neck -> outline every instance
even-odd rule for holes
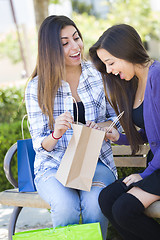
[[[75,78],[76,80],[77,76],[79,78],[81,74],[82,70],[81,65],[77,65],[79,66],[66,66],[66,81],[68,82],[73,81],[71,80]]]
[[[136,70],[136,75],[139,80],[139,84],[144,84],[142,83],[146,82],[148,75],[149,68],[153,62],[152,60],[148,62],[145,66],[141,65],[137,65]]]
[[[135,72],[138,79],[138,87],[136,93],[134,102],[134,106],[133,107],[135,108],[139,106],[142,102],[143,101],[145,92],[146,86],[147,81],[148,73],[149,68],[152,63],[150,61],[146,66],[138,65],[136,67]]]

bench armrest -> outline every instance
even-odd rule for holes
[[[4,159],[4,170],[6,177],[13,187],[16,188],[18,187],[18,183],[17,182],[14,178],[11,170],[11,162],[15,153],[17,152],[17,143],[16,143],[12,145],[7,152]]]

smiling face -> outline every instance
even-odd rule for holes
[[[135,73],[135,68],[133,64],[125,60],[117,58],[110,54],[107,50],[103,49],[98,49],[97,52],[97,54],[101,61],[105,64],[106,68],[106,72],[108,73],[112,73],[114,75],[119,75],[121,79],[124,79],[128,81],[132,79],[134,77]]]
[[[65,26],[61,31],[61,39],[64,51],[65,61],[65,65],[68,66],[76,66],[80,64],[81,62],[81,55],[83,48],[83,44],[82,40],[79,35],[75,27],[71,25],[67,26]]]

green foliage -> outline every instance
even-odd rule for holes
[[[88,4],[84,2],[80,2],[77,0],[72,0],[72,5],[73,11],[74,11],[81,14],[86,13],[89,15],[91,15],[92,11],[92,7],[91,4]]]
[[[0,124],[3,123],[11,123],[21,119],[25,115],[26,109],[25,111],[25,106],[23,102],[24,94],[24,87],[22,88],[14,88],[16,87],[12,88],[0,89]]]
[[[99,37],[106,29],[115,24],[122,23],[126,23],[132,25],[137,30],[141,37],[144,42],[149,42],[150,38],[159,39],[160,33],[160,27],[159,29],[160,21],[160,13],[152,10],[150,6],[150,0],[144,0],[141,1],[137,0],[111,0],[107,1],[108,7],[108,11],[106,14],[106,19],[97,18],[94,16],[90,15],[92,11],[91,5],[86,5],[86,3],[78,3],[77,0],[72,0],[73,8],[75,10],[72,15],[72,18],[75,22],[82,33],[84,40],[85,47],[85,51],[86,57],[88,54],[88,49],[97,41]],[[21,61],[21,59],[18,40],[16,32],[11,32],[1,39],[0,44],[0,57],[8,56],[12,61],[14,63]],[[37,51],[37,36],[30,31],[28,38],[32,44],[31,48],[33,52]],[[50,0],[50,3],[60,4],[62,0]],[[80,12],[81,14],[77,13]]]
[[[124,23],[131,25],[136,29],[141,36],[141,37],[144,42],[150,40],[150,38],[159,39],[159,35],[160,33],[159,28],[160,20],[160,13],[156,12],[151,9],[150,0],[140,0],[142,1],[136,0],[111,0],[107,2],[107,3],[109,10],[108,14],[107,15],[107,21],[110,25],[111,26],[115,24]]]
[[[88,54],[88,50],[98,39],[101,34],[108,28],[115,24],[124,23],[130,24],[137,30],[141,37],[143,42],[147,42],[150,38],[159,39],[160,33],[159,27],[160,21],[160,13],[156,13],[152,11],[150,5],[149,0],[142,0],[142,2],[138,0],[129,0],[131,1],[123,0],[124,1],[119,0],[115,0],[108,3],[109,11],[107,15],[107,19],[102,19],[94,17],[96,16],[91,16],[86,13],[87,12],[80,14],[73,12],[72,18],[77,25],[81,32],[83,37],[85,49],[85,54],[87,58]]]
[[[5,190],[3,189],[11,188],[10,184],[6,178],[3,169],[3,163],[5,155],[8,150],[11,146],[13,144],[19,139],[22,139],[21,122],[22,118],[26,113],[25,107],[23,103],[22,102],[24,94],[24,87],[22,88],[14,88],[0,89],[0,177],[0,191]],[[16,155],[12,164],[12,169],[13,175],[17,180],[17,166]],[[25,138],[29,138],[30,136],[29,132],[27,128],[26,122],[25,120],[24,128]]]
[[[85,54],[87,58],[89,48],[97,41],[99,37],[106,29],[109,25],[106,20],[102,19],[98,19],[94,16],[90,16],[86,13],[80,14],[78,14],[74,12],[72,16],[73,20],[76,24],[82,34],[83,40],[84,40],[84,44]]]
[[[11,184],[8,181],[5,176],[3,168],[3,163],[5,155],[10,147],[14,144],[17,140],[22,139],[21,125],[21,121],[19,121],[12,123],[8,124],[6,123],[0,124],[0,177],[0,191],[2,191],[9,188],[13,188]],[[13,177],[17,180],[17,157],[15,154],[12,164],[12,168]],[[30,138],[30,135],[28,130],[26,121],[25,120],[24,127],[25,138]]]
[[[19,44],[16,32],[13,31],[9,33],[5,36],[3,38],[0,42],[0,58],[4,57],[8,56],[7,57],[11,59],[12,63],[16,63],[21,61],[21,57],[20,53]]]
[[[107,235],[107,239],[112,240],[112,239],[115,240],[122,240],[122,238],[116,230],[111,224],[110,221],[108,225]]]
[[[60,4],[61,0],[49,0],[49,3],[52,4]]]
[[[131,167],[118,167],[117,172],[118,170],[118,177],[121,178],[122,178],[134,173],[138,173],[144,171],[144,168],[140,168],[136,167],[138,168],[134,167],[133,168]]]

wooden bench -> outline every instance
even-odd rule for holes
[[[17,149],[17,143],[15,143],[15,144],[11,146],[6,155],[4,159],[4,170],[7,178],[9,182],[13,185],[14,189],[6,190],[2,192],[0,192],[0,203],[4,205],[13,206],[14,206],[13,212],[10,219],[8,229],[8,240],[12,240],[12,236],[15,232],[16,224],[18,217],[23,207],[42,208],[50,209],[50,207],[48,203],[41,199],[37,192],[33,192],[21,193],[18,192],[18,185],[16,181],[13,177],[11,169],[11,162],[15,153],[16,153]],[[131,156],[130,146],[124,146],[112,145],[112,148],[115,162],[117,167],[145,167],[146,165],[146,155],[149,149],[149,146],[145,145],[141,147],[141,149],[135,157]],[[151,217],[158,218],[160,218],[160,201],[157,201],[149,206],[146,210],[146,214]]]

